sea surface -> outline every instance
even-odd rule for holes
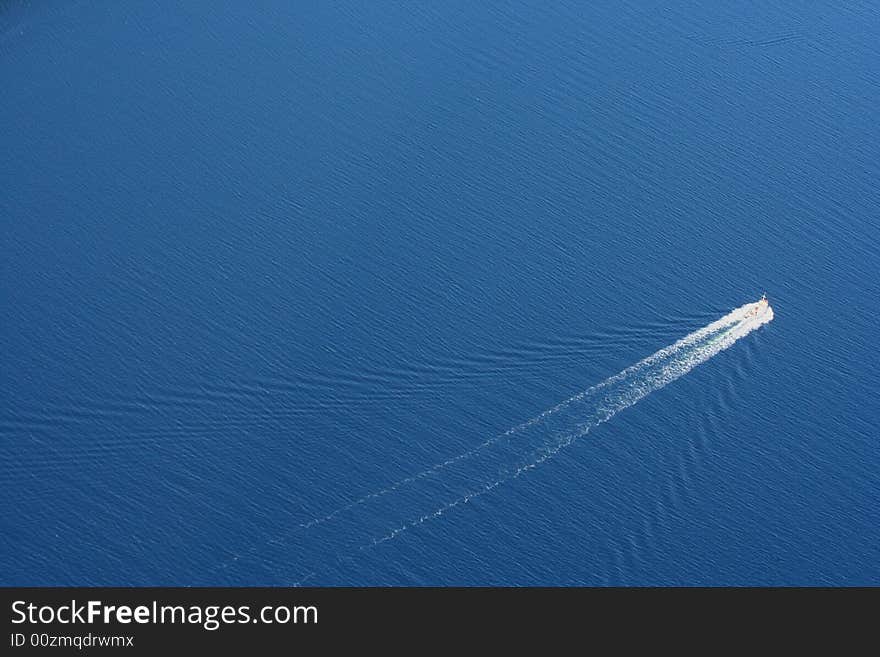
[[[281,2],[113,2],[11,0],[0,12],[0,585],[765,585],[880,584],[880,330],[880,9],[875,2]],[[558,406],[767,291],[776,317],[674,379],[625,380],[648,395],[605,418],[602,403],[586,408],[594,392]]]

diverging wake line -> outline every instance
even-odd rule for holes
[[[531,419],[460,454],[300,525],[302,539],[295,542],[300,546],[311,544],[315,550],[310,560],[305,553],[298,560],[303,567],[310,561],[310,570],[319,569],[329,555],[342,556],[389,541],[407,530],[422,524],[495,489],[545,462],[567,446],[649,394],[671,383],[773,319],[773,311],[766,300],[747,304],[651,355],[617,374],[545,411]]]

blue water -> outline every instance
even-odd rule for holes
[[[6,2],[0,10],[0,493],[0,584],[661,584],[880,584],[880,481],[877,314],[880,309],[880,8],[868,2],[502,3],[274,2],[252,9],[245,3]],[[490,475],[479,461],[461,475],[429,474],[414,495],[398,490],[345,507],[482,444],[760,295],[766,289],[777,318],[521,475],[373,546],[397,526],[387,519],[414,521]]]

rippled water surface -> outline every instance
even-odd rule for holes
[[[111,3],[12,1],[0,7],[0,116],[0,584],[880,584],[880,481],[877,331],[880,219],[880,10],[872,3],[580,3],[287,3]],[[776,317],[767,325],[704,338],[730,340],[725,349],[693,342],[622,382],[647,396],[577,396],[757,298],[766,289]]]

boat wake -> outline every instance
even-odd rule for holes
[[[300,525],[302,540],[279,543],[289,548],[310,544],[321,553],[311,555],[326,566],[328,555],[335,555],[339,558],[389,541],[410,529],[423,524],[481,496],[537,467],[592,430],[648,395],[681,377],[773,319],[773,309],[763,300],[745,305],[653,354],[617,374],[541,413],[535,417],[460,454]],[[298,560],[300,567],[312,562],[307,572],[322,567],[312,559]]]

